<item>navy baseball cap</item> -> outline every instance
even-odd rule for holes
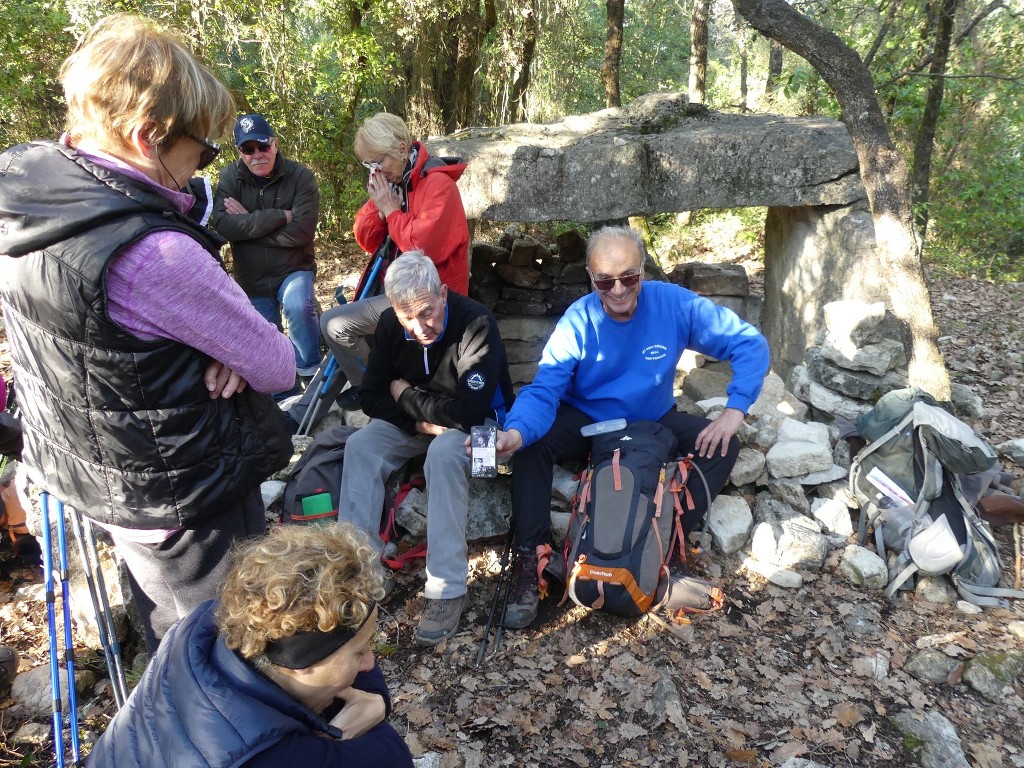
[[[235,146],[240,146],[248,141],[255,141],[267,144],[275,134],[269,123],[261,114],[248,114],[238,119],[234,128],[234,140]]]

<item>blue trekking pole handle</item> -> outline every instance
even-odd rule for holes
[[[75,689],[73,633],[71,616],[70,593],[68,582],[68,567],[67,544],[65,525],[65,506],[63,500],[57,499],[58,545],[65,641],[65,660],[68,685],[68,720],[73,764],[78,765],[80,761],[80,750],[78,728],[77,693]]]
[[[325,366],[322,385],[320,391],[321,396],[326,395],[327,391],[333,380],[333,378],[337,368],[337,359],[332,355]]]
[[[356,300],[360,300],[365,298],[371,289],[383,265],[383,256],[376,256],[370,272],[360,296],[358,296]]]
[[[44,491],[40,495],[43,531],[43,558],[44,584],[49,632],[50,674],[51,689],[53,696],[52,715],[54,734],[54,748],[57,768],[64,768],[64,747],[59,675],[54,584],[53,575],[52,544],[49,513],[49,494]]]

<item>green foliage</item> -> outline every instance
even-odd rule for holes
[[[499,124],[513,119],[512,89],[525,67],[526,44],[535,23],[537,38],[526,101],[527,119],[542,123],[605,106],[600,73],[606,30],[605,5],[577,0],[494,0],[494,27],[484,30],[485,4],[469,0],[344,0],[287,0],[281,5],[255,6],[235,0],[9,0],[0,42],[0,142],[4,146],[38,137],[55,137],[61,130],[64,110],[56,72],[78,36],[101,15],[122,10],[143,12],[177,29],[234,91],[241,110],[264,112],[280,133],[284,153],[313,167],[322,189],[321,237],[332,238],[350,229],[352,214],[365,199],[365,175],[354,159],[350,143],[359,120],[383,108],[404,115],[418,132],[422,106],[412,103],[451,86],[452,63],[477,33],[473,81],[459,97],[472,101],[467,120],[480,125]],[[952,50],[933,160],[926,255],[950,272],[1019,280],[1024,272],[1021,141],[1024,123],[1024,20],[1003,8],[990,14]],[[890,0],[870,4],[845,0],[797,0],[799,10],[830,29],[864,56],[872,51],[871,70],[893,139],[908,158],[919,131],[928,79],[923,57],[933,48],[933,23],[925,3],[900,3],[889,20]],[[715,3],[711,17],[709,41],[708,104],[714,108],[735,109],[740,103],[741,52],[747,52],[747,106],[786,113],[841,115],[836,100],[811,66],[790,52],[785,53],[780,91],[769,103],[763,100],[769,44],[735,17],[728,3]],[[647,91],[687,89],[690,3],[680,0],[630,0],[626,6],[620,85],[624,104]],[[962,0],[955,30],[989,7],[986,0]],[[761,230],[759,215],[734,214],[724,218]]]
[[[34,138],[56,138],[62,127],[64,116],[64,103],[57,76],[60,63],[72,49],[75,41],[63,31],[71,22],[61,3],[47,0],[10,0],[6,6],[6,21],[0,28],[0,57],[6,64],[0,71],[0,146],[5,147]]]
[[[688,261],[721,261],[725,262],[762,261],[764,253],[763,235],[766,207],[749,207],[717,210],[706,209],[680,214],[662,214],[648,218],[652,251],[659,256],[659,261],[663,266]]]

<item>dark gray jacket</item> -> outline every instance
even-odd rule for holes
[[[319,190],[312,171],[300,163],[287,159],[279,152],[273,173],[268,181],[261,184],[245,165],[241,158],[221,170],[211,221],[217,232],[231,243],[234,277],[249,297],[276,296],[281,283],[290,274],[303,270],[315,272],[314,241],[319,209]],[[237,200],[250,212],[245,214],[230,214],[225,211],[224,201],[228,196]],[[285,209],[292,210],[293,220],[287,224]]]

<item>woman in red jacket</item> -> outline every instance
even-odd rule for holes
[[[421,250],[435,263],[442,281],[451,290],[468,295],[469,235],[467,221],[456,182],[466,165],[431,157],[423,143],[412,141],[407,125],[396,114],[380,113],[366,120],[357,132],[354,145],[355,154],[369,173],[367,188],[369,199],[356,214],[354,229],[356,240],[363,249],[373,254],[390,238],[393,256],[406,251]],[[352,385],[344,400],[356,403],[356,391],[361,383],[369,349],[365,338],[374,332],[380,313],[390,305],[384,295],[334,307],[321,316],[321,330],[344,375]]]

